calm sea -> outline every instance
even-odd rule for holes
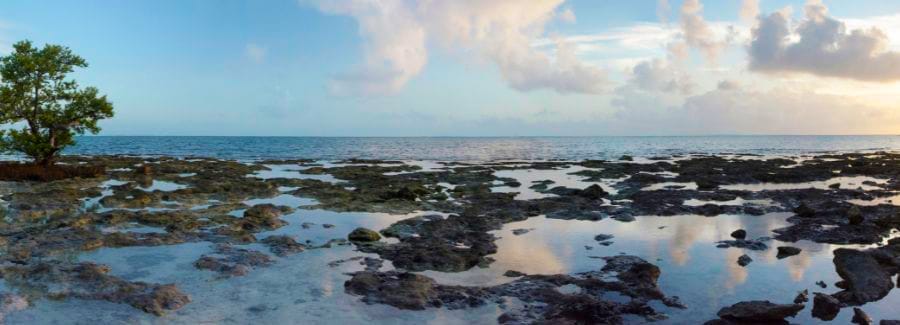
[[[674,137],[384,137],[189,137],[91,136],[78,138],[78,145],[69,149],[65,153],[93,155],[102,154],[200,156],[242,160],[303,158],[327,160],[354,158],[412,160],[473,161],[517,159],[538,160],[563,159],[568,160],[617,158],[622,155],[651,156],[696,153],[792,154],[843,151],[900,150],[900,136],[696,136]]]

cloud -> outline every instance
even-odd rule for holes
[[[742,0],[741,7],[739,13],[741,20],[745,22],[751,23],[755,22],[760,12],[759,5],[759,0]]]
[[[557,18],[560,20],[567,23],[574,23],[578,21],[574,12],[571,8],[567,8],[563,10],[559,12],[558,11]]]
[[[671,104],[658,97],[648,96],[637,96],[633,93],[624,92],[613,102],[620,109],[609,123],[613,130],[628,134],[838,134],[866,134],[895,132],[895,128],[900,122],[900,116],[892,109],[872,106],[850,97],[819,94],[808,90],[777,87],[767,91],[748,89],[732,81],[722,81],[716,89],[684,99],[680,104]]]
[[[635,66],[632,71],[632,76],[628,84],[635,86],[644,91],[677,92],[684,94],[689,94],[695,86],[688,75],[679,71],[670,64],[660,59],[653,59],[641,63]]]
[[[598,68],[584,63],[576,56],[575,50],[562,39],[555,40],[555,57],[531,46],[532,42],[544,36],[546,24],[555,18],[566,20],[575,17],[571,10],[559,8],[564,0],[534,0],[525,2],[514,0],[469,0],[447,1],[407,0],[311,0],[322,12],[353,17],[359,25],[359,31],[364,40],[364,62],[356,70],[333,79],[332,89],[340,93],[355,94],[388,94],[398,92],[413,78],[422,72],[427,63],[429,45],[471,56],[496,65],[509,86],[520,91],[548,89],[563,93],[597,93],[602,91],[607,82],[604,72]]]
[[[248,43],[245,48],[245,53],[247,57],[255,63],[259,63],[263,62],[267,54],[267,49],[263,47],[253,43]]]
[[[758,26],[753,29],[751,42],[748,48],[749,70],[768,73],[798,72],[822,76],[879,82],[886,82],[900,80],[900,52],[887,51],[889,42],[885,33],[876,27],[848,31],[844,23],[829,16],[827,7],[819,1],[807,1],[804,9],[806,18],[795,27],[791,26],[789,12],[783,11],[759,17]]]
[[[670,45],[670,52],[672,56],[681,60],[685,59],[687,55],[686,47],[698,49],[703,53],[708,62],[715,63],[719,55],[727,44],[718,39],[714,29],[703,17],[703,6],[699,0],[685,0],[682,4],[681,11],[680,24],[683,35],[683,43]]]
[[[663,23],[667,23],[668,21],[668,16],[670,12],[671,8],[671,7],[668,0],[658,0],[656,10],[656,14],[658,19]]]

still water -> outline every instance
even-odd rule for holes
[[[572,160],[617,158],[622,155],[645,157],[694,153],[793,154],[830,151],[864,151],[900,149],[900,136],[699,136],[677,137],[423,137],[361,138],[339,137],[146,137],[124,136],[120,137],[93,136],[78,138],[77,146],[67,149],[64,153],[89,155],[106,154],[196,156],[246,160],[257,159],[294,159],[298,158],[332,160],[355,158],[377,159],[467,161],[504,160],[542,160],[559,159]]]

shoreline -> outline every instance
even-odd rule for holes
[[[418,161],[353,160],[324,163],[300,159],[242,162],[202,158],[103,156],[63,156],[64,164],[105,164],[107,175],[96,179],[75,179],[44,183],[0,182],[6,218],[2,228],[6,254],[0,267],[7,287],[23,289],[65,282],[79,289],[62,292],[36,290],[24,298],[34,304],[51,296],[128,304],[153,315],[182,314],[176,311],[197,302],[197,296],[179,290],[177,286],[133,282],[113,275],[101,265],[60,261],[60,256],[83,255],[100,250],[134,247],[164,248],[193,243],[207,243],[211,247],[191,263],[195,273],[225,282],[276,267],[291,257],[348,246],[362,255],[359,268],[344,278],[345,294],[368,304],[384,304],[403,309],[432,309],[465,310],[482,307],[510,297],[536,303],[518,307],[497,305],[501,318],[523,322],[551,320],[562,312],[607,321],[633,316],[649,320],[690,312],[698,302],[669,296],[656,281],[666,282],[667,269],[644,257],[601,256],[607,266],[566,274],[532,274],[518,270],[494,270],[513,274],[496,286],[466,287],[444,284],[443,274],[467,274],[479,269],[492,270],[507,239],[495,234],[509,224],[525,222],[539,216],[548,222],[639,223],[650,217],[681,218],[729,216],[768,218],[784,214],[784,227],[706,243],[719,251],[783,251],[770,243],[794,243],[808,241],[832,245],[866,245],[853,250],[863,259],[900,253],[900,241],[886,241],[898,235],[900,208],[890,200],[900,192],[900,157],[897,153],[847,153],[822,155],[800,160],[742,155],[751,159],[707,155],[643,161],[630,156],[614,161],[499,161],[474,163]],[[883,299],[891,289],[865,287],[848,276],[845,290],[831,295],[850,306]],[[602,306],[609,314],[589,316],[567,308],[575,297],[566,293],[547,295],[547,291],[572,286],[579,288],[579,304]],[[377,227],[338,223],[337,215],[348,214],[384,215]],[[335,221],[310,224],[293,220],[313,212],[335,214]],[[610,292],[628,296],[641,312],[628,312],[628,304],[602,298]],[[900,265],[848,271],[844,275],[878,271],[893,278]],[[598,249],[615,244],[616,238],[598,241]],[[316,229],[315,240],[305,239],[303,230]],[[760,297],[788,303],[792,297]],[[511,236],[526,236],[530,230],[524,228]],[[634,279],[623,275],[635,273],[647,275]],[[38,276],[44,270],[61,276]],[[115,291],[97,293],[97,286]],[[540,305],[539,312],[521,312]],[[802,184],[798,186],[774,186],[770,184]],[[540,283],[540,291],[526,284]]]

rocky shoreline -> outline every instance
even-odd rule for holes
[[[562,220],[616,220],[626,223],[645,216],[720,215],[764,215],[768,213],[790,213],[789,225],[770,234],[733,233],[734,240],[719,242],[719,246],[755,250],[777,249],[786,259],[801,252],[794,247],[768,247],[767,236],[783,242],[810,241],[817,243],[883,245],[865,250],[843,248],[835,251],[834,268],[844,280],[835,285],[843,291],[831,294],[815,293],[813,314],[826,321],[834,311],[880,300],[898,285],[893,279],[900,269],[900,239],[885,239],[900,226],[900,207],[889,201],[900,193],[900,153],[870,153],[826,154],[802,159],[770,158],[742,155],[655,157],[638,163],[629,157],[616,161],[531,161],[470,163],[448,162],[429,168],[405,162],[357,159],[325,164],[311,160],[241,162],[202,158],[99,156],[62,158],[62,164],[105,167],[105,177],[47,182],[0,182],[4,217],[0,227],[0,274],[10,292],[4,293],[0,313],[13,312],[38,299],[88,299],[127,304],[148,313],[161,316],[193,301],[177,285],[132,282],[109,275],[107,266],[72,261],[66,257],[102,248],[172,245],[208,241],[216,248],[193,263],[196,268],[227,278],[242,276],[278,262],[268,255],[287,256],[340,245],[352,245],[361,252],[377,255],[380,259],[365,259],[366,270],[347,275],[345,291],[367,302],[415,310],[429,308],[462,309],[512,299],[522,302],[517,308],[507,308],[497,320],[501,323],[622,323],[626,314],[652,321],[667,317],[648,302],[655,300],[669,307],[691,309],[676,298],[665,295],[656,280],[667,271],[639,257],[626,255],[606,256],[596,271],[573,274],[533,275],[514,273],[511,283],[487,287],[466,287],[443,285],[417,271],[459,272],[490,265],[497,248],[495,232],[506,224],[540,216]],[[265,235],[288,224],[282,217],[305,209],[402,214],[433,211],[396,222],[383,229],[358,229],[319,246],[288,235]],[[778,322],[804,308],[803,302],[790,304],[750,302],[723,308],[715,322],[724,324],[766,321]],[[597,184],[573,189],[545,179],[523,184],[519,179],[497,176],[504,171],[545,170],[575,169],[569,174]],[[250,202],[286,195],[310,200],[310,204],[297,206]],[[629,297],[628,303],[604,298],[610,291]],[[296,167],[289,177],[272,169],[276,165]],[[269,252],[239,247],[253,242],[264,246]],[[538,198],[522,199],[515,192],[533,192]],[[381,270],[387,260],[395,269]],[[572,293],[559,288],[576,288]]]

